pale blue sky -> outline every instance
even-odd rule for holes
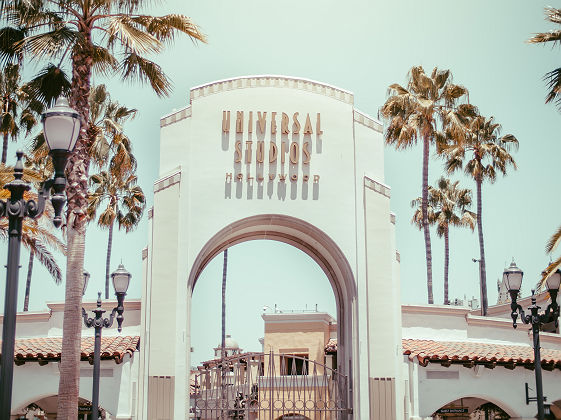
[[[113,80],[109,84],[114,97],[128,106],[139,108],[139,116],[127,127],[140,162],[139,173],[140,182],[152,204],[152,185],[158,174],[159,118],[173,109],[187,105],[189,88],[218,79],[251,74],[280,74],[310,78],[355,92],[355,107],[375,117],[385,99],[388,84],[405,82],[410,66],[423,65],[429,72],[434,66],[451,69],[455,81],[470,89],[470,99],[486,116],[493,115],[503,126],[503,132],[517,135],[521,148],[515,156],[519,170],[484,187],[483,218],[486,243],[487,273],[490,302],[496,301],[496,280],[513,257],[526,274],[523,289],[526,294],[548,261],[543,249],[546,239],[559,224],[559,206],[557,162],[561,152],[558,130],[561,117],[554,107],[543,103],[546,91],[542,76],[559,64],[560,50],[525,44],[532,33],[553,28],[543,20],[545,3],[533,1],[487,1],[453,2],[444,0],[375,2],[293,1],[270,3],[254,0],[189,2],[177,0],[158,4],[155,13],[175,12],[190,15],[209,37],[209,45],[194,45],[188,40],[180,40],[157,60],[173,79],[175,90],[169,98],[159,100],[146,88],[132,87]],[[320,271],[301,262],[299,278],[294,267],[285,273],[275,270],[276,279],[285,279],[283,293],[278,293],[275,280],[262,271],[253,273],[234,268],[248,266],[243,260],[267,249],[273,254],[264,269],[281,260],[312,262],[297,251],[278,244],[267,247],[250,243],[234,248],[231,254],[230,291],[233,301],[247,298],[262,283],[264,295],[251,295],[256,307],[236,318],[236,305],[230,304],[229,318],[232,322],[228,329],[244,348],[254,349],[262,330],[259,308],[265,304],[295,309],[307,304],[333,311],[333,295]],[[386,183],[392,187],[391,207],[397,216],[397,244],[401,257],[402,301],[410,303],[426,303],[425,255],[422,234],[410,225],[412,212],[408,202],[420,194],[421,154],[418,147],[406,152],[396,152],[386,147]],[[477,234],[455,230],[451,235],[450,297],[478,296],[477,266],[470,259],[478,257]],[[147,224],[145,219],[137,231],[127,236],[116,232],[113,250],[113,269],[120,259],[134,275],[129,297],[139,297],[141,286],[141,250],[147,242]],[[93,276],[86,298],[95,298],[95,290],[102,289],[107,234],[93,227],[88,230],[86,266]],[[202,274],[209,277],[208,284],[199,282],[194,297],[219,319],[221,263],[220,257]],[[33,280],[31,310],[45,309],[44,301],[64,299],[64,288],[54,286],[43,270],[38,269]],[[199,325],[210,325],[209,316],[196,302],[194,313],[194,347],[198,352],[219,342],[220,330],[216,322],[205,332]],[[436,303],[442,303],[442,242],[433,234],[434,293]],[[317,273],[318,284],[325,284],[316,292],[306,291],[306,299],[294,301],[294,293],[310,273]],[[430,163],[430,183],[442,174],[442,162],[434,158]],[[19,301],[23,300],[27,253],[23,252]],[[473,182],[457,174],[464,187],[474,188]],[[10,159],[16,148],[11,144]]]

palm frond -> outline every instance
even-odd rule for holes
[[[171,14],[159,17],[142,15],[133,17],[130,19],[143,26],[147,32],[155,37],[160,41],[165,42],[173,41],[176,33],[179,32],[186,34],[194,41],[200,41],[206,43],[207,39],[198,26],[187,16],[179,14]]]
[[[561,241],[561,225],[548,240],[545,249],[547,253],[550,253],[555,250]]]
[[[148,82],[159,97],[166,96],[171,92],[172,85],[163,72],[160,66],[155,63],[140,56],[134,53],[130,53],[121,63],[120,70],[121,70],[122,78],[125,80],[129,79],[138,81],[142,83]]]
[[[137,22],[134,21],[132,17],[126,14],[114,15],[109,17],[108,31],[109,35],[109,39],[108,43],[110,47],[114,46],[117,41],[127,50],[135,54],[142,54],[158,52],[162,50],[162,44],[156,37],[149,33],[138,28]]]
[[[62,95],[68,96],[71,86],[71,81],[69,75],[60,67],[52,63],[49,63],[35,75],[36,76],[26,84],[26,88],[32,98],[37,100],[49,106],[52,106],[58,97]]]

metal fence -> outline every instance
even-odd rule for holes
[[[202,420],[220,419],[269,420],[310,420],[351,419],[351,411],[347,401],[347,378],[328,366],[298,355],[251,353],[229,357],[223,360],[218,360],[211,367],[200,369],[191,384],[191,418]]]

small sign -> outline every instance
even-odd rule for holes
[[[92,407],[90,406],[79,406],[78,409],[78,413],[83,414],[91,414],[92,412]]]
[[[467,414],[468,412],[468,408],[462,407],[457,407],[453,408],[442,408],[436,411],[438,412],[435,413],[440,414],[463,414],[463,413]]]

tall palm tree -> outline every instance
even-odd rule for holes
[[[90,108],[90,132],[94,137],[90,152],[90,156],[102,172],[90,177],[90,184],[93,188],[89,197],[88,216],[90,220],[95,219],[95,213],[102,204],[106,202],[107,206],[98,219],[98,226],[109,230],[106,264],[105,299],[109,299],[109,290],[110,264],[113,235],[113,226],[117,220],[120,229],[124,227],[127,233],[134,229],[139,223],[145,207],[145,197],[141,188],[137,186],[135,172],[137,163],[132,153],[131,141],[124,132],[123,125],[127,120],[134,117],[137,109],[129,109],[112,100],[104,85],[92,87],[89,100]],[[127,207],[126,213],[121,212]]]
[[[469,189],[463,189],[458,187],[459,181],[452,182],[451,180],[441,177],[437,182],[436,187],[429,186],[428,196],[429,206],[429,223],[437,225],[437,235],[444,238],[445,244],[444,269],[444,305],[449,305],[449,227],[468,227],[473,231],[475,227],[475,220],[476,214],[468,210],[472,203],[471,192]],[[411,221],[421,229],[422,227],[422,214],[421,207],[422,199],[418,198],[410,203],[417,209]]]
[[[385,143],[393,145],[399,150],[409,148],[416,144],[420,137],[423,144],[422,187],[422,223],[424,235],[427,267],[427,278],[428,304],[434,303],[432,287],[432,258],[428,214],[428,169],[430,144],[445,140],[444,128],[459,138],[464,134],[461,125],[464,118],[474,113],[474,108],[468,104],[458,104],[459,100],[468,93],[466,88],[460,85],[453,84],[450,71],[434,68],[429,77],[421,66],[412,67],[408,75],[409,79],[406,87],[396,84],[390,85],[388,91],[389,96],[381,110],[381,115],[390,122],[385,134]]]
[[[96,71],[105,74],[120,74],[122,78],[148,82],[158,95],[168,95],[172,85],[159,66],[145,57],[150,54],[157,53],[179,33],[184,33],[194,40],[206,41],[204,36],[196,25],[186,16],[175,14],[158,17],[141,14],[142,7],[148,2],[140,0],[50,0],[38,2],[17,1],[11,2],[1,2],[0,16],[10,29],[2,32],[5,38],[12,38],[13,42],[2,39],[0,43],[4,60],[15,59],[18,52],[36,60],[57,59],[61,63],[70,61],[72,72],[70,105],[80,113],[82,124],[75,150],[69,158],[67,169],[67,267],[62,352],[57,413],[60,418],[72,419],[77,417],[79,382],[79,367],[81,332],[82,273],[83,269],[88,201],[88,178],[92,137],[89,131],[89,105],[88,101],[92,72]]]
[[[554,101],[558,109],[561,110],[561,67],[559,67],[547,73],[544,77],[548,86],[548,91],[545,102],[547,103]],[[561,29],[558,29],[547,32],[537,33],[526,42],[533,44],[542,43],[553,43],[553,46],[561,42]],[[546,20],[556,24],[561,24],[561,9],[550,7],[546,7],[545,10]]]
[[[89,196],[88,216],[91,220],[95,220],[97,211],[104,205],[104,208],[97,218],[97,224],[102,228],[108,228],[108,241],[106,259],[106,274],[105,291],[106,299],[109,298],[109,275],[113,236],[113,228],[116,221],[119,229],[123,228],[127,233],[135,229],[140,221],[146,205],[145,197],[141,187],[137,185],[137,177],[133,174],[123,177],[122,173],[113,174],[112,172],[103,171],[98,174],[95,174],[90,177],[90,183],[92,190]]]
[[[488,304],[487,293],[484,242],[482,222],[482,184],[486,180],[493,184],[499,172],[505,176],[509,165],[516,169],[516,164],[510,152],[518,149],[518,140],[511,133],[500,137],[501,125],[495,122],[493,117],[488,118],[478,115],[469,120],[466,125],[466,139],[442,147],[441,151],[444,155],[446,160],[446,169],[450,173],[463,168],[465,173],[475,181],[476,185],[477,207],[477,222],[480,252],[480,288],[482,307],[482,314],[486,316]]]

